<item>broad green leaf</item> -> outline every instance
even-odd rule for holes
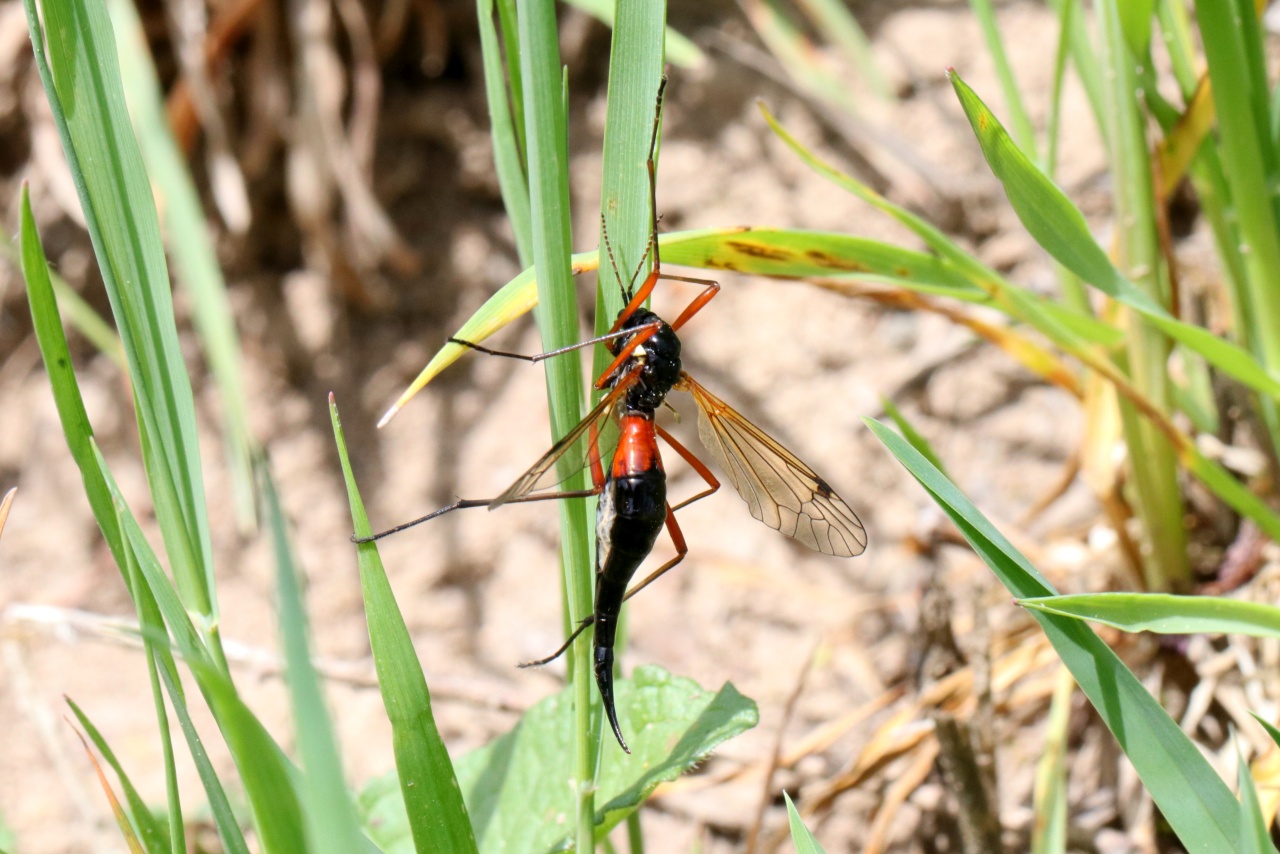
[[[1094,239],[1081,212],[1016,146],[994,115],[957,74],[951,72],[952,83],[993,173],[1001,181],[1011,204],[1025,228],[1059,263],[1110,297],[1139,313],[1146,321],[1198,353],[1216,367],[1263,394],[1280,397],[1280,384],[1249,353],[1213,335],[1208,330],[1178,321],[1118,271]]]
[[[1129,632],[1148,631],[1163,634],[1191,634],[1195,633],[1234,634],[1267,637],[1280,636],[1280,608],[1260,603],[1218,597],[1128,593],[1096,593],[1019,600],[1019,604],[1034,610],[1100,623]]]
[[[357,545],[357,558],[373,657],[383,701],[392,730],[393,746],[402,796],[409,805],[409,825],[418,851],[474,852],[476,842],[450,759],[433,717],[428,687],[406,626],[391,589],[375,543]],[[329,402],[331,420],[357,536],[368,536],[372,530],[352,472],[336,404],[331,394]]]
[[[1057,652],[1134,766],[1158,806],[1189,852],[1234,852],[1242,835],[1238,802],[1191,741],[1108,646],[1081,622],[1053,614],[1031,611]],[[868,419],[868,426],[956,524],[971,546],[1013,595],[1021,599],[1054,595],[1054,589],[958,489],[903,439],[886,426]]]
[[[717,745],[755,725],[759,717],[754,703],[727,684],[715,694],[655,666],[639,667],[631,678],[617,681],[617,710],[633,754],[628,756],[611,743],[603,747],[595,801],[597,840],[636,810],[658,784],[673,779],[699,764]],[[529,708],[515,728],[492,743],[459,759],[458,774],[483,852],[516,851],[540,852],[558,850],[571,841],[575,799],[567,780],[572,779],[572,691],[571,686]],[[412,851],[392,774],[370,782],[359,798],[372,838],[390,854]]]
[[[787,809],[790,834],[797,854],[825,854],[824,850],[804,823],[789,795],[784,791],[783,793]]]

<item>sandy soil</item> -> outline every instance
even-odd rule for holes
[[[684,335],[688,369],[821,471],[861,515],[872,541],[865,555],[849,562],[815,556],[755,522],[731,490],[690,508],[682,520],[692,553],[680,570],[635,601],[625,668],[654,662],[712,688],[728,680],[760,704],[761,726],[723,747],[704,775],[752,765],[915,677],[921,590],[935,576],[954,594],[960,631],[982,612],[995,635],[1008,636],[1024,619],[968,556],[916,547],[938,524],[938,512],[860,423],[891,396],[933,442],[962,488],[996,521],[1018,520],[1059,478],[1081,430],[1077,405],[936,315],[892,312],[807,286],[724,276],[724,292]],[[317,650],[340,675],[327,688],[354,784],[392,767],[388,729],[372,675],[346,506],[325,410],[326,392],[336,392],[374,524],[390,525],[459,496],[485,496],[503,488],[549,444],[540,368],[477,357],[460,362],[380,432],[372,424],[448,334],[517,269],[491,169],[475,47],[465,40],[466,3],[447,6],[454,43],[444,77],[427,81],[401,51],[386,69],[373,188],[422,264],[420,274],[368,277],[381,304],[361,307],[334,285],[288,215],[277,162],[249,177],[255,224],[251,238],[219,237],[245,353],[254,429],[269,450],[305,570]],[[748,223],[835,230],[915,244],[864,205],[811,173],[766,130],[753,102],[761,96],[797,137],[938,222],[1018,281],[1048,288],[1052,274],[1004,205],[943,75],[950,64],[1000,112],[1004,108],[977,28],[964,4],[877,4],[860,7],[880,61],[902,98],[891,104],[869,102],[857,126],[884,144],[855,145],[792,92],[743,63],[753,38],[732,4],[676,14],[676,24],[711,50],[707,68],[672,72],[658,194],[666,230]],[[142,656],[73,624],[73,614],[124,617],[133,612],[95,527],[59,431],[16,272],[0,264],[0,488],[21,487],[1,544],[0,809],[24,853],[124,850],[94,776],[64,718],[63,694],[75,699],[103,731],[145,795],[159,800],[164,786]],[[388,541],[382,552],[436,697],[438,721],[454,753],[478,746],[513,724],[515,712],[558,688],[563,670],[517,671],[512,664],[553,649],[560,635],[556,510],[531,506],[453,516]],[[292,741],[282,682],[261,656],[275,651],[272,563],[263,543],[236,534],[218,429],[218,404],[179,299],[200,413],[225,638],[243,646],[236,678],[249,703],[286,746]],[[105,308],[86,237],[76,222],[27,52],[20,3],[0,2],[0,202],[4,225],[14,234],[17,182],[31,178],[36,212],[54,265],[100,310]],[[653,850],[740,851],[762,795],[759,776],[661,797],[644,815]],[[572,149],[577,246],[594,241],[606,31],[575,17],[566,27],[573,91]],[[147,501],[127,391],[117,366],[73,335],[81,381],[97,435],[137,512],[146,517]],[[1040,110],[1051,79],[1052,15],[1037,3],[1008,3],[1000,15],[1029,104]],[[1088,212],[1105,213],[1101,154],[1079,91],[1069,88],[1061,180]],[[902,764],[844,795],[813,822],[828,851],[859,849]],[[801,795],[845,769],[885,713],[860,721],[774,781]],[[923,851],[925,818],[946,812],[947,795],[936,773],[912,793],[884,833],[889,851]],[[1097,512],[1081,484],[1020,533],[1043,546],[1087,528]],[[1001,756],[1004,822],[1025,833],[1030,787],[1028,757]],[[527,322],[503,335],[501,346],[533,352],[537,334]],[[824,649],[787,721],[783,710],[817,645]],[[691,291],[673,285],[656,301],[659,312],[682,306]],[[688,471],[671,465],[675,495],[697,488]],[[764,823],[767,839],[785,820],[771,796]],[[696,446],[690,417],[679,430]]]

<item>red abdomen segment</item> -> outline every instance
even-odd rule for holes
[[[620,434],[612,465],[611,476],[616,479],[636,475],[656,469],[663,470],[654,424],[651,416],[633,413],[627,413],[621,418],[619,426]]]

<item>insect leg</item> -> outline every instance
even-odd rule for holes
[[[426,515],[394,527],[366,537],[351,536],[351,541],[357,544],[363,544],[375,541],[423,523],[453,511],[489,505],[495,499],[459,499],[453,503]],[[508,503],[515,503],[588,497],[600,494],[601,486],[590,489],[537,494],[511,499]],[[596,453],[596,464],[598,464],[598,453]]]
[[[466,347],[489,355],[522,360],[536,363],[552,357],[609,341],[630,334],[630,331],[613,331],[604,335],[583,341],[547,352],[531,355],[493,349],[481,345],[467,340],[454,337],[447,338],[447,342]]]
[[[683,508],[718,491],[721,484],[704,463],[660,426],[655,424],[655,429],[658,435],[680,455],[704,480],[709,485],[707,489],[679,503],[672,508],[672,512]]]

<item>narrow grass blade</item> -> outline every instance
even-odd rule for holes
[[[248,531],[254,524],[255,503],[250,459],[258,449],[249,427],[248,407],[241,362],[241,348],[233,317],[225,281],[214,250],[198,194],[180,150],[173,137],[149,50],[133,0],[111,0],[108,5],[114,24],[123,85],[142,155],[162,201],[166,228],[166,243],[180,281],[191,298],[191,315],[220,398],[224,438],[235,495],[237,515],[241,530]]]
[[[1068,745],[1071,702],[1076,684],[1068,669],[1061,667],[1053,694],[1046,729],[1043,752],[1037,764],[1034,793],[1034,821],[1031,833],[1031,854],[1065,854],[1067,837],[1067,812],[1068,786],[1066,760]]]
[[[879,69],[872,52],[870,41],[847,5],[839,0],[798,0],[800,6],[812,21],[814,28],[844,53],[869,87],[877,96],[887,99],[893,97],[889,86]]]
[[[127,371],[127,364],[121,342],[115,331],[99,313],[59,276],[50,269],[49,276],[60,311],[67,324],[86,339],[96,349],[111,360],[122,372]],[[22,264],[21,251],[16,242],[7,235],[0,235],[0,256],[5,257],[20,269]]]
[[[995,307],[1032,326],[1060,346],[1067,347],[1083,339],[1110,347],[1123,342],[1123,332],[1077,309],[1051,302],[1011,283],[962,248],[930,223],[885,198],[873,189],[822,161],[785,130],[762,104],[762,114],[772,130],[814,171],[885,213],[914,233],[957,272],[989,297]]]
[[[535,313],[544,351],[574,344],[579,336],[578,303],[571,271],[571,226],[568,172],[567,72],[560,59],[556,6],[553,0],[525,0],[519,7],[517,26],[524,100],[531,209],[533,213],[533,256],[536,273],[538,304]],[[592,846],[595,751],[598,739],[591,725],[592,690],[589,639],[586,633],[567,652],[576,703],[573,773],[564,779],[575,790],[576,804],[571,824],[579,850],[584,852]],[[562,584],[568,624],[577,625],[592,612],[594,578],[592,554],[594,530],[588,519],[589,502],[560,502]],[[582,373],[577,359],[557,359],[547,362],[545,372],[552,442],[567,434],[585,413]],[[584,489],[587,477],[563,457],[556,463],[560,482],[570,491]]]
[[[357,546],[361,583],[375,668],[392,732],[400,789],[408,808],[409,824],[417,852],[475,852],[476,842],[449,757],[434,721],[427,685],[406,626],[395,599],[374,542]],[[373,533],[354,479],[336,404],[331,394],[328,405],[357,537]]]
[[[1007,109],[1010,113],[1013,130],[1012,135],[1015,142],[1029,158],[1037,158],[1033,129],[1017,84],[1017,80],[1009,61],[999,29],[991,0],[970,0],[970,7],[982,31],[985,44],[993,62]]]
[[[1264,637],[1280,637],[1280,608],[1260,603],[1217,597],[1127,593],[1096,593],[1019,600],[1019,604],[1031,609],[1100,623],[1129,632],[1148,631],[1164,634],[1191,634],[1195,633],[1234,634]]]
[[[824,850],[813,835],[805,825],[788,793],[783,792],[787,810],[789,827],[793,845],[798,854],[825,854]]]
[[[905,417],[891,399],[881,395],[881,405],[887,415],[893,420],[899,431],[908,442],[933,466],[942,474],[949,477],[941,461],[937,456],[928,442]]]
[[[1273,396],[1280,396],[1280,384],[1250,354],[1201,328],[1176,320],[1125,277],[1113,266],[1091,235],[1083,215],[1057,187],[1019,150],[995,117],[971,89],[953,72],[950,78],[991,169],[1003,185],[1010,202],[1024,226],[1037,242],[1064,266],[1107,295],[1138,312],[1149,323],[1196,352],[1223,371],[1257,391]]]
[[[1242,854],[1274,854],[1277,850],[1271,839],[1268,821],[1264,818],[1256,787],[1250,772],[1250,766],[1241,753],[1237,743],[1237,775],[1240,803],[1240,823],[1243,830],[1243,840]]]
[[[512,108],[494,16],[494,0],[477,0],[477,10],[486,95],[491,125],[491,135],[496,173],[505,208],[515,237],[518,255],[522,266],[532,265],[532,227],[527,176],[525,171],[518,134],[512,116]],[[511,57],[518,60],[518,54]]]
[[[299,755],[305,775],[303,787],[304,807],[309,852],[342,854],[359,851],[365,844],[346,785],[340,756],[320,681],[311,660],[309,630],[300,587],[300,577],[271,475],[264,464],[260,471],[265,520],[271,533],[276,558],[279,617],[287,668],[286,679],[290,691]]]
[[[671,27],[665,27],[660,44],[667,61],[678,67],[689,69],[704,66],[708,60],[706,54],[690,39]],[[610,27],[614,26],[615,3],[610,0],[567,0],[568,4],[575,6],[589,13]],[[614,68],[617,64],[611,60],[610,67]],[[617,5],[627,6],[625,2]]]
[[[1199,751],[1109,647],[1082,623],[1056,615],[1033,612],[1042,629],[1134,766],[1154,800],[1188,850],[1200,852],[1234,851],[1241,836],[1238,803]],[[982,559],[1015,597],[1028,598],[1054,595],[1052,587],[962,494],[907,442],[885,426],[868,419],[868,426],[948,515]]]
[[[72,456],[80,470],[86,496],[117,566],[123,572],[126,565],[125,551],[109,489],[100,474],[91,445],[92,431],[75,376],[52,285],[49,268],[31,211],[28,189],[24,183],[21,200],[21,241],[22,265],[35,332],[50,383],[64,436]]]
[[[128,846],[131,854],[146,854],[146,850],[138,838],[129,816],[120,803],[106,776],[84,737],[78,730],[76,734],[80,740],[83,748],[97,774],[100,785],[109,803],[118,827]]]
[[[891,284],[932,295],[949,297],[973,303],[991,304],[990,296],[947,262],[926,254],[840,233],[741,227],[663,234],[658,238],[664,263],[785,278],[851,279]],[[533,308],[538,300],[535,271],[528,268],[492,296],[452,335],[473,342],[483,341]],[[1026,304],[1046,312],[1093,343],[1112,345],[1121,341],[1121,330],[1028,293]],[[460,345],[446,343],[378,423],[385,423],[431,380],[470,350]],[[573,272],[578,273],[597,269],[598,252],[573,255]]]
[[[66,702],[84,731],[116,775],[128,804],[130,819],[137,830],[139,840],[149,854],[166,854],[170,849],[169,840],[163,825],[157,822],[149,807],[141,797],[107,742],[85,713],[71,698],[67,696]]]
[[[177,583],[191,608],[200,615],[215,649],[217,620],[211,554],[192,393],[178,341],[167,272],[154,201],[125,109],[114,42],[103,5],[90,2],[51,2],[42,7],[48,26],[43,30],[34,0],[24,0],[38,67],[72,173],[129,364],[153,505]]]

